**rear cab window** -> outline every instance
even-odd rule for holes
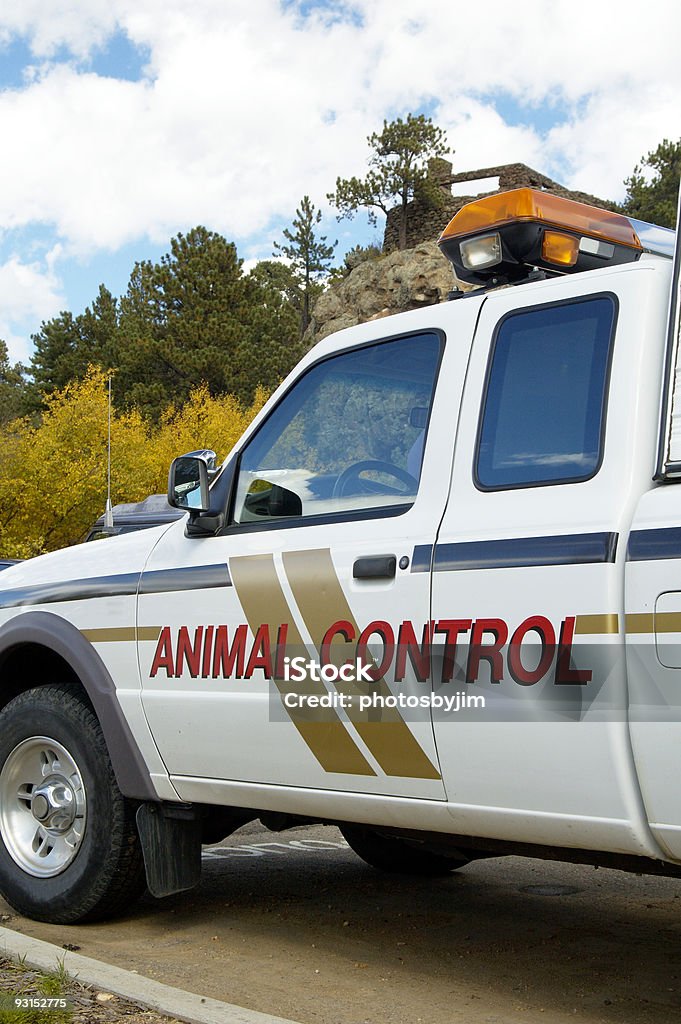
[[[595,475],[602,461],[608,382],[617,309],[615,296],[605,294],[512,312],[502,319],[495,332],[484,391],[474,466],[476,486],[481,490],[495,490],[583,481]]]

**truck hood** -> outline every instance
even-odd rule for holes
[[[106,577],[113,577],[141,573],[152,550],[166,531],[174,527],[184,528],[178,523],[172,523],[85,544],[81,544],[23,561],[2,571],[0,575],[0,594],[27,587]]]

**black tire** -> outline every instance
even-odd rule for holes
[[[387,835],[368,827],[353,825],[340,825],[340,830],[346,841],[353,851],[369,865],[379,870],[387,872],[430,877],[446,875],[470,862],[466,857],[457,853],[450,857],[421,848],[412,841],[399,836]]]
[[[109,917],[127,908],[145,889],[145,879],[142,855],[134,817],[136,807],[119,792],[99,721],[78,687],[68,683],[34,688],[15,697],[0,713],[0,893],[17,912],[40,921],[63,924]]]

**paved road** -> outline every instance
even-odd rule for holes
[[[68,928],[40,925],[14,916],[6,925],[58,944],[75,943],[81,952],[202,994],[312,1024],[525,1024],[579,1022],[586,1024],[669,1024],[681,1018],[681,882],[628,875],[614,871],[510,858],[477,862],[443,880],[429,881],[382,875],[363,865],[330,827],[301,828],[275,835],[254,824],[206,854],[203,882],[195,892],[157,902],[147,897],[122,921]],[[11,913],[0,900],[0,913]]]

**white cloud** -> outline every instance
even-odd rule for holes
[[[496,124],[489,94],[503,91],[521,102],[540,103],[549,95],[574,106],[567,128],[575,128],[572,143],[598,130],[610,165],[622,159],[617,185],[629,170],[630,153],[639,154],[658,141],[648,114],[658,92],[678,93],[681,76],[674,40],[681,16],[673,4],[660,0],[655,19],[630,20],[622,3],[597,5],[559,0],[526,17],[496,0],[487,4],[484,31],[466,22],[453,4],[434,0],[415,26],[411,0],[361,0],[351,6],[363,14],[364,24],[338,21],[329,25],[322,12],[302,22],[273,0],[232,0],[228,6],[214,0],[198,0],[190,8],[181,0],[115,0],[112,4],[59,0],[48,8],[36,0],[17,13],[0,15],[8,29],[19,20],[41,54],[60,41],[79,53],[101,41],[116,25],[150,50],[151,81],[141,83],[99,82],[96,77],[63,68],[47,75],[6,109],[0,104],[0,123],[14,111],[27,128],[45,127],[38,115],[48,112],[55,173],[80,154],[108,191],[111,225],[102,210],[104,244],[114,244],[141,231],[162,232],[176,220],[196,221],[203,212],[216,211],[223,225],[240,234],[257,227],[304,189],[322,194],[331,187],[337,171],[361,170],[366,151],[364,137],[387,116],[431,102],[439,121],[448,127],[462,166],[483,163],[491,151],[504,160],[508,141],[527,160],[543,160],[539,133]],[[61,212],[68,201],[61,188],[53,200],[58,227],[78,244],[99,243],[74,211]],[[606,95],[630,129],[603,135],[595,110]],[[561,146],[558,134],[551,147],[551,160],[579,163],[579,156]],[[82,190],[85,168],[74,167],[73,192],[90,199],[93,189]],[[679,116],[665,104],[663,120],[668,135],[679,130]],[[475,109],[464,130],[462,111]],[[121,219],[119,205],[132,212]],[[654,52],[654,61],[637,56]]]
[[[67,245],[80,252],[116,247],[142,235],[161,241],[180,227],[202,222],[240,238],[262,231],[273,217],[292,211],[304,191],[322,205],[338,174],[362,173],[367,153],[365,137],[387,117],[426,105],[449,134],[458,169],[520,159],[593,192],[614,195],[637,158],[664,135],[681,135],[681,116],[674,101],[681,86],[681,66],[672,40],[681,20],[674,4],[659,0],[655,19],[636,19],[636,37],[621,5],[589,5],[559,0],[526,17],[496,0],[487,4],[483,32],[450,2],[435,0],[415,22],[411,0],[358,0],[350,6],[364,18],[360,24],[338,18],[350,5],[331,4],[305,20],[273,0],[198,0],[189,7],[183,0],[59,0],[49,5],[31,0],[0,13],[0,31],[27,33],[37,54],[48,57],[61,44],[81,58],[116,28],[150,50],[149,78],[135,83],[100,77],[73,64],[44,65],[37,79],[22,89],[0,93],[0,131],[11,142],[0,165],[0,228],[43,222],[53,225]],[[545,139],[532,126],[506,125],[493,104],[500,90],[518,102],[532,104],[553,97],[568,105],[569,120]],[[636,61],[635,51],[656,50],[655,61]]]
[[[113,250],[138,238],[164,243],[177,232],[200,222],[253,245],[273,221],[290,218],[304,192],[321,208],[338,175],[362,174],[367,156],[366,136],[395,115],[426,108],[447,131],[458,171],[520,159],[559,180],[602,196],[622,197],[622,182],[637,160],[664,137],[681,137],[681,63],[677,55],[681,10],[672,0],[657,0],[653,17],[642,17],[632,1],[553,0],[522,12],[500,0],[488,0],[483,12],[448,0],[434,0],[415,15],[413,0],[330,0],[305,18],[299,6],[264,0],[66,0],[25,0],[0,8],[0,42],[25,37],[33,51],[37,69],[22,88],[0,90],[0,131],[4,142],[0,173],[0,230],[43,226],[63,242],[64,257]],[[118,32],[143,49],[146,68],[140,82],[125,81],[92,73],[88,59]],[[34,312],[43,316],[40,296],[60,292],[45,266]],[[562,122],[550,130],[532,124],[537,109],[545,119],[552,103]],[[502,117],[505,99],[516,104],[513,125]]]
[[[36,57],[50,57],[59,47],[66,46],[76,56],[85,57],[93,46],[101,45],[107,35],[114,30],[117,22],[116,7],[105,0],[88,0],[84,3],[79,0],[52,0],[48,6],[41,0],[22,0],[21,4],[5,4],[0,12],[0,39],[6,39],[16,35],[24,35],[30,38],[32,50]]]
[[[662,80],[658,82],[628,83],[617,90],[595,94],[587,102],[581,117],[555,128],[547,135],[546,148],[553,162],[560,161],[565,168],[564,179],[573,187],[605,197],[624,198],[623,179],[628,176],[644,154],[653,149],[666,137],[676,141],[681,135],[681,116],[678,100],[678,88]]]
[[[27,326],[27,332],[34,332],[41,320],[50,318],[64,308],[64,298],[54,264],[59,255],[57,250],[47,254],[43,262],[26,263],[14,255],[0,266],[0,336],[7,344],[11,361],[27,362],[30,357],[30,347],[20,330],[22,326]]]

